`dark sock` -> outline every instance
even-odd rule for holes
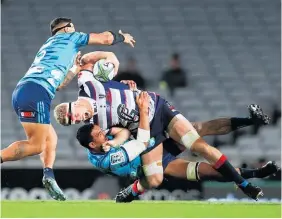
[[[233,131],[247,126],[253,125],[255,123],[251,120],[253,119],[247,118],[242,118],[232,117],[231,120],[231,127]]]
[[[230,163],[227,159],[225,155],[222,155],[215,165],[214,166],[214,167],[218,172],[222,174],[223,177],[227,180],[235,182],[236,184],[242,187],[246,187],[248,184],[248,183],[236,170]]]
[[[247,179],[252,178],[257,178],[258,176],[258,169],[254,169],[240,168],[241,176]]]
[[[240,168],[240,170],[242,177],[243,177],[247,179],[252,178],[263,178],[268,176],[274,173],[274,171],[272,172],[268,169],[264,168],[250,169],[244,168]]]
[[[48,177],[55,178],[54,176],[53,169],[51,168],[44,168],[43,171],[44,176]]]

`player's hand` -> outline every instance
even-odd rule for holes
[[[141,111],[144,112],[148,112],[149,108],[149,105],[150,97],[148,93],[144,91],[142,91],[136,98],[136,104],[137,104],[140,111],[141,113]]]
[[[79,51],[76,56],[75,60],[74,65],[80,66],[81,64],[81,57],[82,59],[81,51]]]
[[[106,141],[103,145],[102,143],[102,149],[105,151],[103,152],[108,152],[109,151],[111,147],[116,147],[117,146],[114,140],[108,140],[110,141]]]
[[[122,83],[123,83],[128,85],[130,89],[130,90],[134,91],[138,90],[137,87],[137,85],[135,81],[131,80],[123,80],[119,82]]]
[[[76,56],[72,67],[71,69],[73,73],[78,74],[80,72],[81,68],[81,59],[82,55],[81,57],[81,52],[79,51]]]
[[[124,43],[128,44],[132,47],[134,47],[134,45],[136,42],[133,37],[129,34],[128,33],[124,33],[120,30],[119,29],[119,34],[123,35],[125,39],[124,38]]]

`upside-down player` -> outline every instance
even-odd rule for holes
[[[175,141],[193,152],[198,154],[203,157],[212,165],[227,179],[236,183],[243,192],[250,197],[257,200],[262,194],[262,190],[258,187],[254,186],[242,177],[238,173],[223,154],[217,149],[207,144],[200,136],[190,122],[169,104],[166,100],[154,93],[149,92],[150,98],[149,115],[151,134],[156,140],[155,146],[150,148],[144,152],[142,158],[143,168],[149,169],[145,173],[148,184],[143,186],[150,188],[159,186],[163,179],[163,168],[157,164],[162,163],[162,143],[167,137],[166,133]],[[93,52],[83,56],[82,61],[84,64],[82,70],[79,74],[79,85],[80,89],[78,101],[60,104],[55,109],[55,117],[58,122],[63,125],[69,125],[83,121],[92,122],[99,125],[101,128],[106,129],[118,125],[129,129],[135,135],[139,120],[139,114],[134,97],[137,92],[131,91],[126,85],[112,81],[106,83],[102,83],[96,80],[93,76],[93,66],[96,61],[107,58],[103,52]],[[244,125],[246,121],[236,120],[238,126]]]
[[[129,202],[137,198],[145,190],[139,180],[144,180],[143,175],[141,158],[140,154],[148,147],[152,146],[154,143],[154,139],[150,139],[150,135],[148,115],[148,94],[142,92],[140,96],[137,96],[136,102],[139,108],[140,116],[140,121],[136,140],[128,140],[130,137],[130,133],[127,129],[116,127],[111,128],[110,130],[104,131],[97,125],[91,124],[87,124],[79,128],[77,134],[77,138],[80,144],[87,149],[89,160],[95,168],[105,173],[129,178],[136,181],[134,183],[119,193],[116,198],[116,202]],[[221,174],[217,171],[209,164],[202,162],[190,162],[186,160],[177,158],[164,149],[174,148],[175,143],[172,139],[164,140],[163,164],[164,174],[193,181],[206,180],[214,180],[224,182],[230,181],[227,179],[223,178]],[[270,161],[263,167],[256,169],[235,168],[245,179],[254,178],[263,178],[276,173],[280,169],[275,163]],[[194,122],[195,127],[205,126],[206,123]],[[208,130],[208,127],[203,127],[203,130]],[[203,136],[206,134],[202,131]]]
[[[1,151],[1,163],[9,161],[19,160],[25,157],[39,154],[43,163],[44,171],[43,184],[53,199],[61,200],[65,200],[65,196],[57,184],[52,170],[55,159],[55,151],[57,143],[57,136],[55,131],[50,122],[50,111],[51,101],[55,96],[56,91],[64,87],[72,80],[79,70],[77,66],[71,69],[75,58],[80,48],[87,45],[111,45],[122,42],[129,44],[133,47],[135,42],[132,36],[128,34],[108,32],[87,34],[80,32],[76,32],[71,19],[65,18],[56,18],[50,23],[51,35],[39,50],[30,68],[17,85],[13,93],[12,98],[13,107],[23,127],[27,137],[27,140],[16,141]]]

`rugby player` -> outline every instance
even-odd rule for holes
[[[87,149],[88,159],[95,168],[107,174],[112,174],[118,176],[130,178],[131,180],[135,180],[135,182],[125,189],[118,193],[116,198],[116,202],[130,202],[138,197],[138,195],[142,194],[145,190],[139,180],[143,180],[142,164],[140,154],[148,147],[152,146],[154,143],[154,139],[150,139],[150,132],[148,114],[148,106],[149,102],[147,93],[142,92],[140,96],[137,96],[136,102],[138,106],[140,114],[140,121],[138,131],[137,139],[128,141],[130,137],[130,132],[126,129],[118,127],[114,127],[104,132],[98,125],[91,124],[87,124],[79,128],[77,132],[77,139],[81,145]],[[193,181],[206,180],[214,180],[222,182],[228,182],[229,180],[224,179],[221,174],[217,171],[209,164],[202,162],[190,162],[176,157],[164,149],[162,166],[163,164],[164,174]],[[260,168],[256,169],[236,168],[237,172],[247,179],[252,178],[263,178],[273,174],[280,170],[280,169],[274,162],[270,161],[267,164]],[[174,147],[175,142],[171,139],[168,139],[163,142],[164,148]],[[196,127],[202,127],[206,130],[210,129],[204,126],[206,123],[195,122]],[[141,140],[139,135],[146,130],[149,135]],[[202,132],[202,134],[208,134],[208,132]]]
[[[134,134],[138,126],[139,118],[139,114],[134,97],[137,92],[131,91],[128,87],[121,83],[112,81],[106,83],[102,83],[96,80],[93,76],[93,64],[97,61],[106,57],[102,52],[94,52],[84,55],[82,58],[83,65],[79,77],[79,97],[77,101],[68,103],[63,103],[55,107],[54,113],[56,120],[63,125],[69,125],[83,121],[94,123],[99,125],[104,130],[117,125],[127,128]],[[164,99],[153,92],[149,92],[150,98],[149,115],[151,134],[156,140],[155,146],[145,151],[142,157],[142,161],[146,169],[145,173],[149,188],[156,187],[160,185],[163,179],[163,168],[157,164],[162,163],[162,143],[168,136],[186,148],[203,157],[211,164],[227,179],[236,183],[245,194],[254,199],[258,199],[262,194],[262,190],[258,187],[254,186],[242,177],[238,173],[225,156],[217,149],[207,144],[200,136],[192,124]],[[235,124],[239,127],[245,124],[245,120],[236,120]],[[262,115],[260,109],[256,109],[259,115]]]
[[[112,45],[123,42],[133,47],[135,42],[134,38],[129,34],[125,34],[120,31],[117,33],[109,31],[101,33],[92,33],[88,34],[76,31],[71,19],[59,17],[50,22],[51,35],[39,50],[31,66],[27,72],[17,85],[13,93],[12,98],[13,107],[23,127],[27,137],[27,140],[16,141],[1,151],[1,163],[9,161],[19,160],[25,157],[40,154],[44,169],[43,183],[52,198],[59,200],[65,200],[65,196],[57,184],[52,170],[55,159],[55,151],[57,143],[57,136],[55,131],[50,122],[50,111],[51,101],[55,96],[55,92],[66,86],[74,77],[79,71],[79,65],[75,65],[71,68],[80,47],[88,45]]]

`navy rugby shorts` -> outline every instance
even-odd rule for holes
[[[155,146],[153,147],[148,148],[147,150],[143,152],[143,154],[147,153],[153,149],[168,138],[168,137],[165,132],[169,124],[174,117],[180,113],[179,111],[175,110],[174,106],[173,106],[166,100],[161,97],[159,97],[157,101],[156,106],[155,114],[150,126],[150,132],[151,136],[155,138]]]
[[[27,81],[22,83],[18,85],[13,92],[12,97],[12,104],[15,111],[18,117],[21,122],[35,123],[44,124],[50,124],[50,114],[51,98],[48,92],[45,88],[38,84],[34,82]]]

